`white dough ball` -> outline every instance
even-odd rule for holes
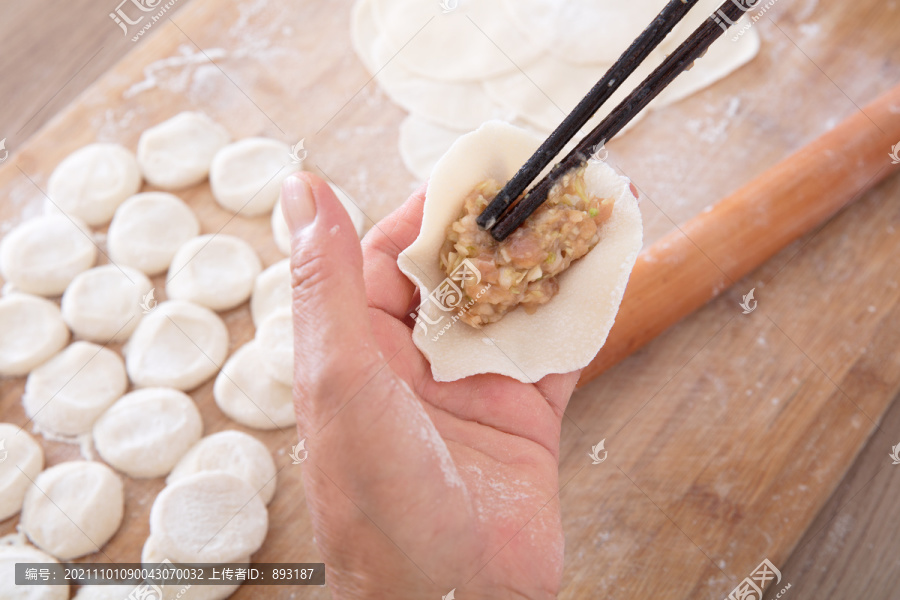
[[[254,137],[241,140],[225,146],[215,155],[210,170],[210,184],[214,197],[222,207],[235,213],[240,213],[244,216],[255,216],[263,214],[272,209],[278,197],[282,182],[289,175],[299,170],[300,165],[292,160],[290,147],[286,143],[266,138]]]
[[[158,600],[223,600],[229,597],[239,588],[241,584],[227,585],[191,585],[185,589],[185,586],[177,584],[160,586],[163,592],[163,598]],[[157,543],[152,536],[147,538],[142,549],[141,559],[143,566],[160,565],[166,561],[173,562],[159,550]],[[249,566],[252,558],[248,555],[239,560],[231,562],[234,564],[240,564]]]
[[[92,267],[96,262],[97,248],[86,225],[78,220],[57,214],[40,217],[25,221],[5,236],[0,244],[0,273],[6,281],[13,284],[19,291],[44,296],[57,296],[62,294],[71,281],[80,273]]]
[[[139,140],[137,150],[137,160],[144,177],[150,184],[166,190],[180,189],[200,183],[207,177],[213,158],[217,152],[229,142],[230,136],[226,129],[201,112],[181,112],[168,120],[144,131]]]
[[[195,442],[201,438],[203,426],[201,416],[192,398],[178,390],[166,388],[145,388],[127,394],[109,408],[96,422],[93,429],[94,444],[101,457],[110,465],[129,476],[137,478],[159,477],[167,474]]]
[[[202,472],[223,471],[240,478],[249,484],[253,490],[259,490],[259,496],[266,505],[272,500],[276,490],[276,467],[270,452],[263,443],[251,435],[235,430],[226,430],[204,437],[191,448],[172,470],[167,479],[167,484],[171,484],[186,477]]]
[[[115,263],[137,269],[151,276],[166,271],[179,247],[199,234],[200,226],[192,210],[176,196],[165,192],[148,192],[132,196],[119,207],[110,225],[107,236],[107,245],[111,260]]]
[[[213,390],[216,403],[225,414],[238,423],[254,428],[267,430],[295,425],[295,420],[291,385],[285,384],[276,380],[268,373],[258,341],[252,340],[235,351],[225,364],[217,377]]]
[[[62,318],[76,335],[86,340],[103,343],[121,342],[127,339],[137,326],[143,315],[142,303],[153,288],[149,279],[140,271],[127,267],[110,264],[93,268],[78,275],[67,288],[61,300]]]
[[[130,585],[81,585],[73,600],[133,600],[129,595],[139,586]]]
[[[252,320],[257,328],[266,318],[279,309],[290,309],[292,296],[290,263],[290,259],[283,259],[264,270],[257,278],[255,282],[250,305]]]
[[[26,534],[38,547],[61,560],[70,560],[99,550],[117,531],[122,521],[124,501],[122,481],[110,468],[100,463],[85,461],[72,461],[59,464],[42,472],[27,493],[21,515],[20,525]]]
[[[69,341],[69,332],[58,308],[53,302],[24,293],[15,293],[0,299],[0,376],[18,376],[25,375],[61,350]]]
[[[41,428],[60,435],[76,435],[89,432],[97,418],[114,402],[124,394],[128,384],[123,361],[117,353],[92,343],[83,341],[76,341],[49,361],[32,371],[27,380],[22,400],[26,413]]]
[[[229,341],[228,331],[223,321],[213,312],[201,306],[183,301],[168,301],[158,305],[152,312],[144,317],[125,348],[127,372],[136,387],[169,387],[184,391],[194,389],[216,373],[227,356]]]
[[[253,554],[263,544],[268,528],[268,515],[264,503],[256,492],[242,479],[221,471],[197,473],[168,485],[157,497],[152,507],[150,517],[150,530],[160,552],[174,562],[216,563],[235,562]]]
[[[293,386],[294,355],[292,314],[290,310],[280,310],[267,318],[258,328],[255,338],[258,344],[261,361],[265,372],[278,382],[288,386]]]
[[[74,152],[64,159],[51,174],[48,184],[48,199],[45,205],[46,210],[51,213],[59,209],[67,214],[78,218],[92,226],[100,226],[109,222],[118,206],[127,198],[139,191],[142,181],[137,161],[131,152],[118,144],[106,143],[94,143],[86,146]]]
[[[245,302],[251,295],[255,280],[262,270],[261,262],[251,246],[240,238],[222,234],[209,234],[192,239],[179,248],[170,267],[166,287],[167,294],[171,299],[190,301],[217,311],[229,310]]]
[[[271,224],[274,240],[279,251],[283,254],[290,255],[291,247],[291,234],[282,210],[282,201],[280,196],[273,209],[271,217]]]
[[[7,519],[20,511],[27,491],[33,479],[40,473],[44,465],[44,457],[42,448],[28,433],[17,426],[9,423],[0,423],[0,521]]]
[[[69,585],[43,585],[15,586],[15,563],[58,563],[54,558],[30,546],[24,545],[1,545],[0,550],[0,600],[67,600],[69,596]]]

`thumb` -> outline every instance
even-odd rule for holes
[[[349,395],[355,394],[380,365],[380,353],[371,331],[363,275],[361,246],[355,229],[348,214],[327,183],[309,172],[287,177],[282,186],[282,209],[291,233],[291,277],[294,337],[294,374],[295,394],[306,423],[316,426],[318,418],[309,399],[327,399],[328,404],[342,405]]]

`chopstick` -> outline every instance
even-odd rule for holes
[[[567,173],[584,165],[595,148],[608,142],[680,74],[691,67],[725,31],[759,0],[753,0],[728,0],[661,64],[560,162],[515,204],[514,202],[622,83],[699,0],[671,0],[651,24],[634,42],[505,186],[477,218],[478,225],[489,231],[495,240],[503,241],[529,217],[546,199],[553,186]],[[739,6],[740,1],[749,6]]]

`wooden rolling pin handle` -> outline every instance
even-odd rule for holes
[[[615,323],[603,348],[582,374],[579,385],[583,385],[646,344],[668,328],[715,297],[792,242],[826,221],[842,208],[898,170],[889,156],[893,145],[900,142],[900,84],[833,129],[766,172],[752,182],[643,251],[638,257]]]

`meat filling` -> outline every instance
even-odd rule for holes
[[[503,242],[499,243],[477,225],[476,218],[502,188],[497,181],[488,180],[478,185],[466,198],[461,216],[448,229],[447,238],[440,252],[441,267],[452,278],[467,259],[480,277],[467,277],[457,282],[464,294],[463,303],[467,308],[459,318],[476,328],[495,322],[520,305],[530,314],[557,294],[559,287],[557,276],[596,246],[600,239],[601,226],[612,214],[614,200],[610,198],[596,198],[586,193],[583,169],[566,176],[553,187],[546,202]]]

